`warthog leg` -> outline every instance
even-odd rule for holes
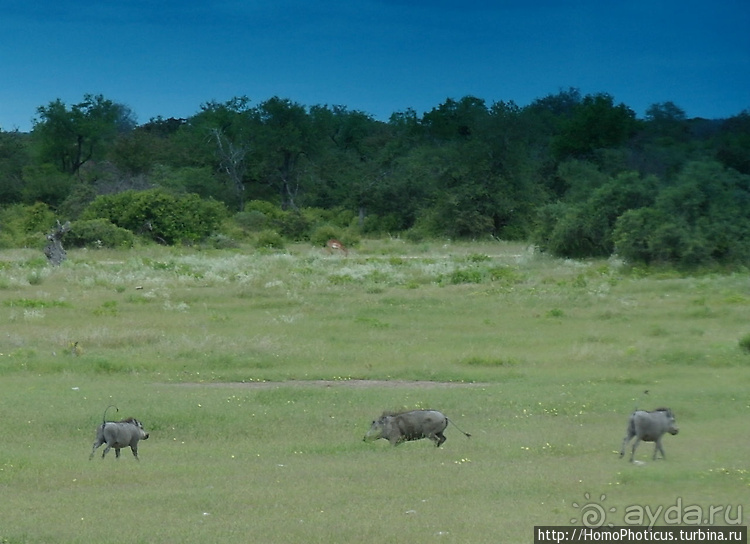
[[[661,437],[656,440],[655,445],[653,457],[654,460],[658,459],[657,458],[657,452],[661,452],[662,458],[666,460],[666,458],[661,442]]]
[[[638,437],[637,437],[633,445],[631,453],[630,462],[633,462],[634,459],[634,455],[637,447],[640,443],[642,438]]]
[[[636,436],[636,433],[633,425],[629,423],[625,438],[623,440],[620,453],[620,457],[624,457],[626,447],[632,438]],[[634,444],[630,460],[632,463],[634,453],[640,438],[638,438]]]
[[[94,442],[91,453],[89,459],[90,461],[93,457],[96,449],[102,445],[102,443],[98,442]]]

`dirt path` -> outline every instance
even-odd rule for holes
[[[491,383],[475,382],[447,382],[425,381],[393,380],[373,380],[351,379],[349,380],[292,380],[280,382],[265,381],[261,382],[207,382],[199,383],[193,382],[170,384],[171,385],[186,387],[218,387],[233,388],[266,389],[285,387],[327,387],[360,388],[380,387],[385,388],[448,388],[461,387],[468,388],[489,386]]]

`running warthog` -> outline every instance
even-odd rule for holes
[[[149,438],[149,433],[145,431],[141,422],[134,418],[130,417],[117,422],[106,422],[106,410],[103,418],[103,422],[97,429],[96,441],[94,442],[89,459],[93,458],[95,450],[106,442],[107,446],[103,452],[102,459],[114,447],[116,458],[120,457],[120,448],[130,447],[134,456],[138,461],[138,443],[141,439],[145,440]]]
[[[656,460],[658,452],[661,452],[662,458],[666,457],[661,442],[661,437],[667,432],[673,435],[678,434],[679,430],[676,424],[674,415],[671,409],[667,408],[658,408],[653,411],[636,410],[630,415],[627,428],[626,434],[621,447],[620,457],[624,456],[626,445],[633,437],[637,437],[633,445],[630,460],[632,463],[637,446],[642,441],[655,442],[653,459]]]
[[[384,412],[378,420],[373,421],[371,427],[364,437],[363,441],[372,441],[382,438],[386,439],[394,446],[406,441],[418,440],[424,438],[428,438],[434,441],[438,448],[447,438],[442,434],[450,421],[445,415],[438,411],[432,410],[415,410],[400,413]],[[472,436],[459,429],[466,437]]]

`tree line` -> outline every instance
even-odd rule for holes
[[[717,264],[744,265],[750,262],[750,114],[747,110],[727,119],[691,119],[673,102],[654,103],[640,120],[630,108],[604,93],[583,96],[573,88],[535,100],[523,108],[512,102],[488,102],[472,96],[448,100],[420,116],[413,109],[394,113],[386,123],[344,106],[305,106],[277,96],[253,106],[247,97],[203,104],[190,119],[154,118],[140,125],[130,108],[99,95],[86,95],[79,104],[67,105],[58,99],[38,108],[31,133],[0,132],[0,248],[33,244],[34,235],[56,219],[72,222],[71,237],[77,244],[130,245],[140,237],[170,244],[255,237],[259,244],[277,245],[288,239],[318,242],[328,234],[352,241],[361,236],[392,234],[417,239],[433,237],[523,239],[554,255],[578,258],[617,255],[634,262],[697,266]]]

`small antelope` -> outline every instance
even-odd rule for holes
[[[332,254],[333,250],[338,250],[344,253],[345,256],[348,256],[348,249],[339,240],[335,239],[329,239],[326,244],[327,252]]]

